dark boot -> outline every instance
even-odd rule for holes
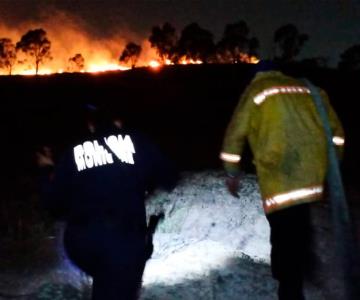
[[[305,300],[305,298],[303,294],[303,289],[302,282],[300,281],[296,281],[284,280],[279,282],[279,287],[278,292],[279,300]]]

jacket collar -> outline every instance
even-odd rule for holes
[[[253,81],[257,81],[257,80],[266,78],[270,77],[274,77],[283,76],[283,73],[279,71],[266,71],[264,72],[260,72],[256,73],[255,77],[254,77]]]

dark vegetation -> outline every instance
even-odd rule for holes
[[[31,158],[37,146],[45,144],[53,145],[55,150],[61,150],[80,133],[82,118],[84,114],[84,104],[93,103],[117,112],[125,118],[125,123],[143,131],[159,142],[164,150],[178,162],[181,169],[194,169],[206,167],[218,167],[217,154],[220,148],[224,131],[240,95],[251,76],[251,66],[243,63],[238,65],[205,65],[171,66],[156,70],[141,68],[124,72],[110,72],[101,75],[85,74],[65,74],[36,77],[24,77],[20,76],[0,77],[2,103],[3,121],[10,151],[7,161],[12,166],[11,170],[23,171],[30,167]],[[357,147],[355,135],[355,99],[358,76],[357,72],[343,72],[327,69],[306,69],[300,66],[294,65],[284,70],[288,73],[300,77],[307,77],[327,91],[334,106],[346,128],[347,138],[346,157],[351,156],[345,162],[345,169],[352,171],[357,158],[356,151]]]
[[[127,125],[139,129],[156,141],[167,155],[174,160],[180,170],[199,170],[222,167],[218,157],[225,129],[241,93],[249,80],[251,66],[244,64],[222,65],[197,65],[164,67],[158,70],[140,68],[124,72],[109,72],[101,75],[87,74],[67,74],[29,77],[19,76],[0,77],[1,97],[1,125],[5,133],[1,146],[2,150],[2,172],[4,176],[2,193],[0,199],[0,232],[2,239],[25,240],[44,237],[49,234],[49,223],[39,207],[39,173],[35,164],[35,153],[43,144],[52,147],[57,157],[73,141],[79,136],[83,128],[81,120],[84,115],[84,103],[94,103],[119,113]],[[328,91],[330,98],[344,125],[347,137],[343,166],[344,176],[348,186],[355,187],[359,163],[359,143],[356,133],[357,109],[355,103],[359,80],[359,73],[315,68],[311,69],[293,65],[286,72],[299,77],[306,76],[316,84]],[[253,171],[249,154],[245,160],[245,168],[249,171]]]
[[[247,63],[257,59],[261,43],[257,37],[253,36],[249,27],[245,21],[240,20],[225,25],[222,37],[217,42],[212,32],[194,22],[187,25],[179,31],[171,24],[167,22],[163,24],[152,27],[148,37],[151,47],[155,49],[159,60],[163,64],[181,64],[182,60],[202,61],[204,63],[214,64],[223,63],[230,64],[243,62]],[[55,57],[52,56],[52,45],[45,28],[30,29],[16,43],[7,37],[0,37],[0,69],[4,73],[11,75],[16,64],[32,67],[38,75],[39,68]],[[308,34],[300,32],[296,26],[290,23],[281,26],[274,31],[272,44],[273,50],[269,58],[284,63],[291,63],[296,62],[303,47],[310,38]],[[141,42],[128,41],[124,48],[119,50],[119,63],[124,63],[134,68],[137,64],[143,48],[137,43]],[[339,69],[348,70],[359,70],[360,45],[353,45],[340,55]],[[80,53],[76,53],[68,59],[68,66],[63,68],[68,72],[79,72],[86,68],[86,58]],[[313,67],[326,67],[328,58],[320,56],[304,58],[301,62]],[[20,53],[24,58],[20,60]]]

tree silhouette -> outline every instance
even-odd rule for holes
[[[258,56],[258,50],[260,46],[260,42],[259,41],[256,37],[253,37],[249,39],[248,44],[248,54],[251,56]]]
[[[200,60],[204,62],[210,62],[211,58],[215,51],[215,45],[213,39],[213,34],[209,31],[200,27],[197,23],[191,23],[184,28],[182,32],[178,43],[177,50],[177,55],[181,57],[185,56],[187,59]]]
[[[235,63],[246,60],[246,57],[257,56],[257,50],[259,46],[259,42],[257,38],[254,37],[250,38],[249,35],[250,31],[246,22],[242,20],[236,23],[226,25],[223,36],[217,45],[217,53],[218,59],[222,62],[231,63]]]
[[[148,38],[152,48],[155,48],[159,56],[163,63],[168,59],[172,60],[174,53],[177,41],[176,29],[169,23],[165,22],[162,27],[156,26],[152,28],[151,36]]]
[[[68,62],[69,64],[68,70],[71,72],[81,72],[83,69],[84,71],[85,64],[85,60],[82,54],[78,53],[73,56],[74,57],[69,58]]]
[[[5,69],[7,70],[9,75],[13,74],[12,73],[13,66],[15,65],[17,56],[15,45],[12,43],[11,39],[7,38],[4,38],[0,39],[0,67],[1,69]]]
[[[142,50],[141,46],[136,44],[132,42],[129,42],[126,46],[121,55],[119,59],[120,61],[126,63],[126,64],[130,62],[132,68],[135,68],[136,64],[138,60]]]
[[[328,60],[327,58],[322,56],[317,56],[319,57],[312,57],[304,59],[301,61],[301,65],[304,67],[309,68],[324,68],[328,67]]]
[[[46,60],[51,58],[50,47],[51,49],[51,43],[47,37],[46,31],[40,28],[38,29],[31,30],[22,36],[20,41],[16,45],[16,49],[22,51],[29,56],[33,57],[35,61],[34,62],[36,73],[38,75],[39,65]]]
[[[275,59],[284,62],[289,62],[293,61],[295,57],[299,54],[304,44],[309,38],[307,34],[303,34],[299,32],[296,26],[292,24],[287,24],[277,29],[274,34]]]
[[[340,69],[349,70],[359,70],[360,68],[360,44],[357,44],[352,46],[343,52],[340,57],[340,61],[338,65],[339,70]]]

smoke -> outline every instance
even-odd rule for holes
[[[134,42],[142,46],[142,53],[139,59],[138,65],[147,65],[150,60],[157,58],[155,50],[151,48],[149,43],[145,37],[126,29],[117,28],[113,33],[102,36],[92,34],[90,28],[86,22],[77,16],[61,11],[52,11],[50,16],[49,14],[39,20],[28,21],[17,24],[16,27],[0,23],[0,38],[10,38],[14,44],[18,42],[25,33],[31,29],[42,28],[47,32],[48,39],[51,41],[51,53],[52,59],[44,62],[40,67],[40,73],[50,73],[66,71],[69,65],[69,58],[73,57],[75,54],[79,53],[85,58],[85,71],[99,71],[119,68],[119,58],[124,48],[128,42]],[[25,64],[17,64],[14,68],[14,74],[32,72],[34,68],[32,61],[28,59]],[[18,60],[21,61],[25,58],[24,54],[18,53]]]

